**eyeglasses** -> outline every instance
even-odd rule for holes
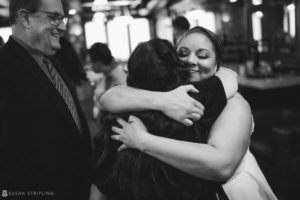
[[[47,16],[50,20],[50,23],[55,26],[58,26],[63,21],[66,26],[68,19],[68,18],[63,15],[60,14],[56,12],[40,11],[35,11],[38,12],[47,14]]]

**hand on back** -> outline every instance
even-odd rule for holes
[[[188,95],[188,92],[192,92],[197,93],[199,92],[194,86],[190,85],[183,85],[185,86],[180,86],[177,88],[171,91],[162,94],[162,102],[164,102],[162,105],[160,110],[166,115],[171,118],[187,126],[189,126],[193,125],[193,122],[199,120],[204,113],[204,106],[199,102],[193,98]]]

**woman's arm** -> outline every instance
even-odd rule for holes
[[[160,110],[166,115],[175,120],[188,126],[192,125],[194,120],[198,120],[203,114],[204,106],[193,98],[188,95],[188,92],[199,92],[191,85],[181,86],[171,91],[167,92],[156,92],[138,89],[123,85],[114,87],[109,90],[101,97],[100,101],[103,107],[110,112],[115,113],[134,111],[147,110]]]
[[[186,92],[198,92],[192,85],[181,86],[171,91],[167,92],[156,92],[133,88],[128,86],[123,85],[114,87],[109,90],[101,97],[100,102],[103,108],[112,113],[117,113],[133,111],[146,110],[158,110],[164,113],[164,114],[177,121],[188,126],[192,125],[194,121],[199,120],[203,113],[204,108],[202,104],[191,97]],[[219,77],[223,84],[227,99],[231,98],[237,91],[238,87],[236,73],[229,69],[221,68],[216,75]]]
[[[176,140],[168,138],[159,137],[148,133],[147,132],[141,121],[134,117],[131,117],[128,123],[123,120],[118,120],[123,128],[113,127],[113,131],[119,134],[112,136],[113,139],[120,140],[128,147],[135,148],[168,164],[180,170],[195,176],[214,181],[226,181],[232,176],[243,157],[248,147],[251,129],[252,118],[250,108],[247,102],[240,95],[236,95],[229,100],[224,110],[214,124],[210,132],[208,142],[207,144],[194,143]],[[123,145],[121,149],[125,146]]]

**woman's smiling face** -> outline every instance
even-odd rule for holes
[[[191,77],[190,81],[198,81],[208,77],[212,75],[216,72],[217,68],[217,64],[216,53],[212,41],[208,37],[201,33],[191,33],[183,38],[179,43],[177,49],[177,53],[180,59],[185,62],[190,69],[191,73]]]

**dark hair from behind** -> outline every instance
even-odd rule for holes
[[[183,16],[179,16],[175,18],[172,22],[173,27],[177,29],[182,31],[186,31],[190,28],[190,24],[188,20]]]
[[[217,35],[211,31],[205,28],[200,26],[197,26],[192,28],[187,31],[179,38],[177,46],[180,44],[183,39],[191,34],[197,33],[200,34],[204,35],[210,40],[213,45],[216,56],[217,70],[219,69],[222,61],[223,53],[223,45]]]
[[[166,91],[175,88],[178,84],[187,83],[189,76],[189,72],[185,71],[186,67],[184,66],[182,61],[177,57],[176,52],[174,48],[170,42],[162,39],[154,38],[147,42],[141,43],[138,45],[132,53],[128,61],[128,70],[127,85],[138,88],[155,91]]]
[[[102,43],[99,42],[95,43],[88,49],[88,52],[93,63],[94,62],[100,61],[107,65],[111,64],[113,60],[113,57],[110,50],[107,45],[107,44]]]
[[[212,186],[210,182],[180,171],[144,153],[134,149],[128,149],[124,151],[118,152],[117,149],[121,144],[111,139],[110,136],[115,134],[111,129],[112,126],[118,126],[115,118],[120,117],[127,120],[130,115],[134,115],[142,120],[146,126],[148,131],[158,136],[160,136],[185,141],[198,142],[202,143],[206,141],[203,132],[204,130],[198,122],[193,126],[188,127],[175,121],[170,119],[160,112],[152,111],[144,111],[142,112],[125,113],[117,115],[108,114],[100,119],[104,120],[101,123],[105,125],[101,131],[105,140],[99,140],[98,147],[103,148],[102,150],[96,149],[96,154],[100,153],[98,161],[98,168],[95,175],[96,181],[101,176],[100,180],[104,178],[105,182],[99,183],[102,191],[112,199],[133,200],[151,200],[155,199],[166,200],[196,200],[200,199],[207,200],[212,193],[208,185]]]
[[[41,5],[41,0],[10,0],[9,9],[9,20],[12,25],[15,24],[16,24],[18,16],[18,12],[20,9],[24,9],[29,11],[30,12],[34,12],[38,11]]]
[[[200,122],[188,127],[176,121],[172,120],[159,111],[145,111],[141,112],[124,113],[116,115],[107,113],[102,114],[99,122],[103,124],[102,129],[96,139],[96,153],[95,158],[96,166],[96,170],[94,175],[96,183],[104,193],[112,199],[125,200],[151,200],[155,199],[166,200],[177,200],[216,199],[212,196],[215,184],[180,171],[146,154],[134,149],[128,149],[124,151],[118,152],[117,149],[120,145],[120,143],[111,139],[111,135],[115,134],[110,127],[118,125],[115,118],[120,117],[127,120],[130,115],[135,115],[143,121],[149,132],[159,136],[171,138],[185,141],[202,142],[206,142],[206,136],[207,130]],[[187,82],[189,73],[185,69],[182,63],[177,56],[175,50],[169,41],[160,39],[153,39],[149,41],[139,44],[131,55],[128,62],[128,71],[129,77],[127,81],[129,86],[156,91],[167,91]]]

